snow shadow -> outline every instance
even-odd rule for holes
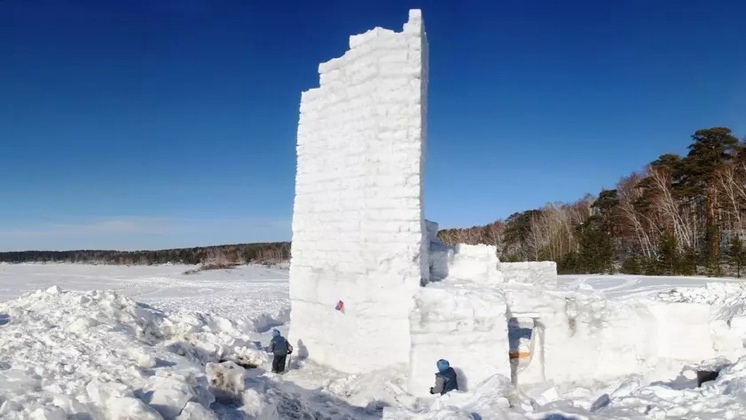
[[[303,341],[299,339],[297,342],[297,359],[300,361],[307,359],[309,355],[308,349],[305,345]]]
[[[510,351],[515,352],[519,351],[519,345],[521,339],[531,339],[532,335],[533,329],[527,326],[527,321],[519,319],[515,317],[511,317],[508,322],[508,327]]]
[[[176,363],[158,358],[156,358],[155,367],[156,368],[172,367],[177,365]]]
[[[166,350],[177,355],[187,358],[190,362],[204,366],[206,361],[217,361],[214,354],[200,348],[198,348],[184,341],[178,341],[172,343],[165,347]]]
[[[10,318],[8,314],[0,313],[0,326],[8,324],[10,322]]]
[[[211,408],[220,419],[237,420],[251,419],[274,420],[295,419],[373,420],[383,418],[383,410],[388,404],[378,401],[373,401],[365,407],[354,406],[322,389],[307,389],[299,386],[292,382],[267,375],[265,370],[261,368],[246,370],[245,385],[247,390],[252,389],[262,396],[264,405],[259,413],[255,413],[257,406],[247,406],[241,401],[234,401],[230,403],[215,402]]]
[[[460,368],[453,366],[452,366],[457,375],[457,383],[459,388],[458,389],[463,392],[467,392],[469,389],[469,382],[467,377],[464,372]]]
[[[262,314],[256,318],[252,319],[254,326],[255,331],[262,334],[267,332],[273,328],[278,327],[283,325],[289,321],[290,309],[284,309],[275,316],[266,313]]]

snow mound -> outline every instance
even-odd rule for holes
[[[676,302],[698,303],[709,304],[712,308],[712,319],[729,321],[731,318],[746,316],[746,283],[728,283],[712,282],[706,284],[705,287],[673,289],[667,292],[661,292],[656,297],[659,301]]]
[[[423,398],[408,407],[388,407],[383,409],[383,420],[421,419],[423,420],[478,419],[486,420],[571,419],[575,420],[588,419],[590,413],[581,407],[576,407],[570,400],[560,400],[555,389],[551,383],[523,393],[513,386],[507,377],[499,374],[490,377],[468,392],[454,391],[442,396],[437,396],[427,399]]]
[[[204,373],[204,364],[225,359],[244,364],[262,365],[267,362],[267,355],[240,333],[232,322],[226,319],[197,313],[167,314],[111,291],[71,292],[53,286],[46,290],[27,294],[16,300],[0,304],[0,312],[5,320],[0,332],[0,418],[57,418],[179,419],[215,418],[208,408],[215,400]]]
[[[624,383],[615,391],[609,395],[602,396],[604,403],[597,407],[594,414],[600,418],[668,418],[705,419],[739,419],[746,418],[746,408],[743,403],[746,393],[746,356],[731,364],[719,359],[713,360],[698,365],[686,366],[678,377],[669,382],[657,382],[643,386],[634,378]],[[703,383],[701,387],[697,387],[696,370],[708,370],[719,371],[717,380]]]

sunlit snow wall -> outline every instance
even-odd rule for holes
[[[422,182],[424,146],[426,135],[427,43],[420,11],[412,9],[401,33],[379,28],[349,38],[349,49],[343,56],[319,65],[320,87],[302,92],[297,139],[297,169],[292,232],[292,254],[290,272],[291,326],[289,338],[303,356],[345,372],[364,372],[395,364],[408,363],[410,346],[409,319],[414,294],[421,284],[428,281],[428,242],[422,206]]]

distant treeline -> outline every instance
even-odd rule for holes
[[[445,243],[491,244],[497,247],[500,258],[507,261],[556,260],[560,273],[614,273],[676,275],[706,274],[716,276],[727,274],[740,275],[746,263],[746,139],[740,140],[727,127],[714,127],[696,131],[691,137],[687,155],[662,154],[642,170],[623,177],[613,189],[603,189],[596,195],[588,195],[573,203],[550,203],[541,208],[523,211],[486,225],[440,231],[438,235]]]
[[[32,251],[4,252],[0,253],[0,262],[15,263],[40,262],[92,263],[100,264],[143,265],[164,264],[168,263],[193,265],[197,264],[226,265],[249,263],[281,262],[290,258],[290,242],[276,242],[274,243],[252,243],[175,249],[131,251],[97,250],[45,251]]]

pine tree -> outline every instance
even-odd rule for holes
[[[715,177],[718,169],[727,161],[733,157],[733,153],[738,144],[738,139],[732,135],[730,129],[723,127],[715,127],[707,129],[697,130],[692,137],[693,143],[689,145],[689,153],[683,161],[679,178],[682,191],[692,201],[700,205],[704,204],[705,224],[704,253],[709,275],[720,275],[720,229],[716,216],[716,210],[718,206],[717,186]]]
[[[659,268],[658,270],[660,274],[667,275],[674,275],[679,274],[678,269],[680,264],[680,260],[675,237],[669,231],[665,231],[661,237],[659,246],[658,261]]]
[[[738,235],[733,235],[729,242],[728,256],[729,264],[736,267],[737,273],[737,277],[740,278],[741,269],[746,262],[746,249],[744,246],[743,242]]]

